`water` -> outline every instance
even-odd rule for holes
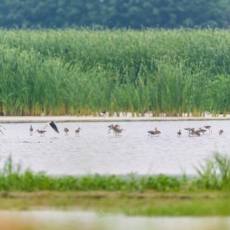
[[[12,212],[2,211],[0,214],[0,227],[4,226],[4,230],[30,229],[57,230],[61,229],[76,230],[126,230],[128,229],[137,230],[141,229],[146,230],[185,230],[183,229],[190,230],[225,230],[230,229],[230,217],[226,218],[216,217],[212,218],[204,217],[199,218],[185,217],[179,217],[173,218],[165,217],[129,217],[121,215],[104,215],[91,212],[69,211],[46,211]],[[26,226],[31,226],[31,228],[26,228]]]
[[[99,173],[102,174],[125,174],[129,173],[148,174],[156,174],[160,173],[171,174],[179,174],[183,172],[190,174],[196,173],[194,167],[199,165],[206,159],[212,156],[214,152],[218,151],[222,153],[230,154],[230,121],[180,121],[176,122],[165,121],[163,122],[123,122],[119,123],[125,130],[121,137],[116,137],[108,133],[107,127],[110,123],[103,122],[75,123],[62,123],[58,124],[61,134],[57,134],[49,127],[47,133],[43,138],[36,134],[31,137],[29,133],[30,124],[6,124],[2,125],[6,128],[5,135],[0,135],[0,159],[4,160],[10,155],[13,157],[14,161],[21,164],[24,169],[28,167],[34,171],[43,171],[52,174],[64,175],[63,174],[73,175]],[[183,129],[183,137],[177,137],[176,132],[185,127],[201,127],[205,125],[212,125],[212,134],[205,135],[201,137],[189,137]],[[158,127],[163,133],[160,137],[149,137],[146,131]],[[79,125],[82,129],[80,136],[75,136],[74,131]],[[67,127],[71,130],[70,135],[66,136],[63,132],[63,127]],[[32,124],[34,128],[41,128],[46,124]],[[219,129],[224,129],[224,133],[221,137],[218,134]]]

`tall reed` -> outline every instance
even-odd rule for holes
[[[96,31],[83,29],[79,30],[66,29],[66,30],[0,30],[0,113],[8,115],[36,115],[45,114],[49,115],[74,114],[93,114],[100,111],[114,112],[119,111],[142,112],[151,111],[155,114],[164,113],[171,115],[186,113],[200,114],[205,111],[216,113],[230,113],[230,36],[228,30],[152,30],[134,31],[130,30]]]

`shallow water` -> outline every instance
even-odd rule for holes
[[[41,211],[19,212],[4,212],[0,212],[0,229],[4,224],[5,230],[29,229],[56,230],[62,229],[75,230],[128,230],[126,229],[139,230],[141,229],[146,230],[182,230],[186,229],[187,230],[225,230],[230,229],[230,218],[212,217],[214,218],[203,217],[199,218],[191,217],[178,217],[174,218],[164,217],[129,217],[121,215],[104,215],[91,212],[69,211]],[[30,228],[26,228],[26,224],[32,227]],[[23,226],[23,228],[19,228],[19,226]],[[15,221],[14,225],[11,224]]]
[[[190,174],[196,173],[194,167],[197,166],[217,151],[230,154],[230,121],[172,121],[156,122],[124,122],[118,123],[126,130],[119,138],[107,133],[109,132],[107,126],[111,123],[101,122],[77,123],[58,123],[61,134],[57,134],[49,127],[46,136],[41,137],[36,133],[32,136],[29,135],[29,130],[30,124],[4,124],[5,130],[5,135],[0,135],[0,159],[6,159],[7,156],[11,155],[16,163],[20,163],[24,169],[28,167],[34,171],[44,171],[50,174],[90,174],[95,173],[108,174],[125,174],[129,173],[150,174],[156,174],[160,173],[171,174],[179,174],[183,172]],[[183,129],[183,137],[177,137],[176,133],[178,129],[182,129],[185,127],[201,127],[205,125],[212,125],[212,133],[201,137],[189,137]],[[162,132],[161,136],[157,137],[149,137],[146,132],[154,127],[158,127]],[[80,136],[75,136],[74,129],[80,126],[82,129]],[[72,131],[66,137],[63,133],[63,127],[67,127]],[[41,128],[46,124],[32,124],[34,128]],[[221,136],[218,135],[218,129],[224,129],[224,134]]]

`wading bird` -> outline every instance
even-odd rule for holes
[[[160,131],[156,128],[153,130],[148,131],[148,134],[151,136],[159,136],[161,133],[161,131]]]
[[[79,129],[78,127],[75,131],[75,135],[79,135],[81,130],[80,126]]]
[[[222,129],[219,130],[219,135],[222,135],[224,132],[224,130]]]
[[[65,135],[68,135],[69,131],[69,129],[68,128],[64,128]]]
[[[211,126],[207,125],[209,126],[204,126],[205,129],[209,131],[210,134],[211,132]]]
[[[182,131],[180,129],[177,133],[177,135],[179,138],[182,134]]]
[[[200,128],[199,127],[199,132],[202,134],[204,134],[208,131],[206,129]]]
[[[121,128],[116,126],[117,127],[113,127],[113,129],[112,129],[114,133],[114,135],[118,136],[119,135],[123,132],[124,129]]]
[[[191,129],[190,134],[189,132],[189,137],[200,136],[201,136],[200,130]]]
[[[47,130],[42,129],[44,130],[39,129],[35,130],[41,135],[39,136],[44,136],[47,131]]]
[[[33,134],[34,129],[33,128],[31,124],[29,131],[30,132],[30,136],[34,135]]]
[[[190,137],[191,133],[196,129],[192,128],[184,128],[187,132],[188,130],[188,134]]]
[[[115,124],[112,124],[108,126],[109,130],[108,129],[109,134],[111,131],[115,131],[113,130],[118,128],[119,130],[120,126],[117,124],[113,125]]]
[[[108,126],[109,130],[109,134],[111,130],[112,132],[113,130],[113,134],[117,136],[121,134],[123,131],[123,129],[117,124],[114,125],[112,124]]]
[[[113,125],[115,124],[112,124],[108,126],[109,129],[118,128],[121,126],[117,124]]]

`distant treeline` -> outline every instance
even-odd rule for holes
[[[0,3],[0,27],[11,28],[19,27],[30,28],[60,28],[67,27],[100,26],[110,28],[127,28],[160,27],[167,28],[190,27],[217,27],[224,28],[229,26],[230,18],[230,0],[38,0],[2,0]]]

